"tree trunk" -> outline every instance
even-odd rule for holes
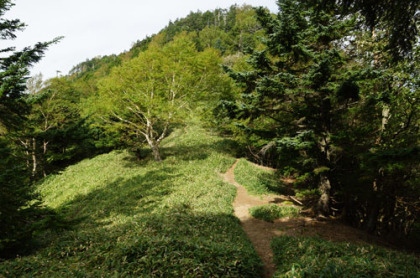
[[[324,171],[319,174],[319,186],[318,188],[321,194],[317,204],[317,217],[327,217],[330,213],[330,199],[331,183],[328,175],[330,171]],[[329,142],[329,137],[323,137],[319,144],[322,156],[321,165],[328,166],[330,169],[330,161],[331,157]],[[329,130],[330,128],[330,117],[326,115],[324,121],[326,124],[326,129]],[[323,114],[329,114],[327,112]]]
[[[369,210],[366,221],[366,230],[370,233],[374,232],[376,229],[378,219],[379,211],[379,206],[377,200],[373,199],[375,200],[372,200],[372,203]]]
[[[155,144],[151,145],[152,152],[155,160],[155,161],[159,161],[158,162],[162,161],[160,154],[159,148],[157,144]]]
[[[330,200],[330,192],[331,186],[329,178],[324,174],[321,174],[320,177],[319,190],[321,194],[321,195],[318,201],[317,208],[317,216],[320,217],[324,217],[329,215],[330,211],[330,206],[329,208]]]
[[[43,160],[42,166],[43,176],[46,177],[46,161],[47,147],[49,142],[48,142],[45,140],[43,140],[43,155],[42,162]]]
[[[160,142],[159,140],[155,140],[153,137],[146,134],[145,137],[148,144],[152,150],[153,156],[156,162],[157,161],[162,161],[160,154],[159,147]]]
[[[35,177],[37,169],[37,165],[36,148],[36,139],[34,138],[32,138],[32,161],[33,165],[32,172],[32,177]]]
[[[26,159],[26,166],[29,171],[30,168],[30,157],[31,155],[29,151],[30,149],[30,142],[27,138],[25,141],[20,141],[22,145],[23,145],[25,149]]]

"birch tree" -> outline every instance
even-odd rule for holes
[[[105,121],[110,124],[119,126],[140,137],[144,138],[152,150],[155,161],[160,161],[161,157],[159,147],[163,139],[167,136],[171,124],[181,121],[191,104],[205,95],[212,93],[212,84],[220,73],[219,64],[219,56],[216,50],[207,50],[203,52],[198,52],[187,34],[181,34],[171,42],[162,47],[156,43],[152,43],[147,51],[143,52],[136,58],[114,69],[110,76],[99,83],[99,94],[97,100],[97,115]]]

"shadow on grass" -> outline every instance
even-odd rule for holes
[[[114,260],[120,260],[125,257],[128,265],[125,270],[141,277],[260,277],[261,263],[252,246],[246,239],[237,219],[231,215],[225,214],[197,213],[187,208],[182,209],[178,208],[143,217],[140,220],[149,232],[139,237],[135,236],[131,239],[118,245]]]
[[[209,157],[209,155],[215,151],[219,153],[226,154],[233,154],[235,147],[235,142],[230,139],[225,139],[212,143],[203,143],[192,145],[188,145],[180,144],[176,146],[172,147],[162,147],[162,155],[164,159],[170,156],[174,156],[178,159],[186,161],[195,160],[203,160]]]
[[[119,215],[132,216],[137,213],[147,213],[154,209],[152,204],[159,202],[166,196],[172,193],[172,185],[170,180],[180,175],[173,174],[174,168],[165,167],[148,172],[144,175],[140,175],[127,179],[120,178],[116,179],[105,186],[92,191],[85,195],[81,194],[77,196],[72,200],[62,205],[58,210],[66,214],[68,218],[76,220],[79,218],[85,219],[85,222],[95,221],[99,222],[103,219],[111,215],[115,216]]]
[[[274,173],[261,173],[256,176],[260,184],[268,190],[272,192],[277,194],[288,195],[295,195],[295,193],[293,189],[288,185],[282,182],[278,176]]]
[[[135,216],[129,221],[112,225],[103,226],[95,224],[77,226],[74,231],[58,235],[53,244],[39,252],[36,259],[29,257],[23,262],[17,261],[8,266],[10,277],[32,277],[32,274],[43,272],[46,277],[55,277],[60,273],[66,273],[68,277],[107,277],[111,275],[117,277],[260,277],[261,271],[261,262],[250,243],[246,238],[237,218],[230,214],[221,213],[197,212],[188,207],[181,205],[174,207],[151,212],[145,212]],[[50,266],[47,270],[44,264],[47,259]]]

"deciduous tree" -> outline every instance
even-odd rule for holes
[[[97,100],[97,114],[107,122],[115,126],[123,127],[139,138],[144,138],[152,150],[155,160],[160,161],[161,157],[159,149],[160,142],[168,135],[170,124],[182,121],[188,110],[194,106],[195,101],[199,100],[204,95],[210,97],[214,90],[217,76],[220,72],[219,65],[220,59],[216,50],[207,50],[199,53],[191,41],[191,37],[183,33],[167,44],[162,47],[152,42],[147,51],[140,53],[138,57],[114,69],[109,77],[101,81],[99,85],[99,94]]]

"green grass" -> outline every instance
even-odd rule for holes
[[[227,140],[210,135],[198,127],[188,127],[186,135],[183,130],[175,131],[163,144],[163,164],[147,160],[139,162],[126,151],[116,151],[85,160],[68,168],[60,174],[45,179],[39,186],[39,190],[46,204],[61,212],[69,219],[79,221],[72,230],[45,233],[38,237],[42,245],[30,255],[0,262],[0,277],[259,277],[261,268],[261,262],[243,231],[237,218],[232,215],[232,204],[236,191],[235,187],[224,182],[218,174],[227,170],[236,160],[223,150]]]
[[[264,195],[271,194],[286,193],[287,189],[278,178],[275,172],[258,168],[256,167],[245,159],[240,159],[236,167],[234,172],[236,181],[242,185],[246,188],[249,194],[256,195]]]
[[[341,243],[331,242],[315,238],[295,237],[284,236],[275,238],[272,242],[271,246],[275,254],[275,260],[278,270],[273,277],[325,277],[327,278],[346,277],[420,277],[420,260],[416,257],[399,252],[387,250],[383,248],[366,245],[359,245],[347,243]]]
[[[266,205],[258,206],[250,208],[249,211],[251,215],[255,218],[263,220],[268,222],[272,222],[276,219],[278,219],[284,217],[295,217],[299,216],[300,210],[298,207],[292,206],[280,206],[273,204],[268,204]]]

